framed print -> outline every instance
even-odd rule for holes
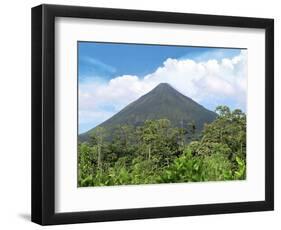
[[[274,206],[274,23],[271,19],[191,14],[85,7],[48,5],[32,7],[32,221],[44,225],[184,216],[273,210]]]

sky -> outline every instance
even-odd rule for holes
[[[217,48],[178,46],[108,43],[86,42],[78,42],[78,78],[79,100],[79,133],[82,133],[98,125],[109,118],[127,105],[150,91],[160,83],[164,82],[168,83],[180,92],[196,101],[208,109],[214,111],[218,105],[226,105],[233,109],[239,108],[246,112],[247,67],[247,50],[243,49]]]

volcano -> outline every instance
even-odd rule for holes
[[[79,135],[79,141],[81,142],[89,140],[90,134],[94,132],[99,127],[103,127],[107,132],[108,137],[113,133],[116,127],[122,125],[130,125],[135,127],[143,124],[146,120],[169,119],[173,127],[178,127],[187,128],[188,124],[192,122],[195,125],[197,133],[202,131],[205,123],[211,123],[217,116],[217,114],[205,108],[190,98],[184,95],[167,83],[161,83],[152,90],[135,101],[131,103],[110,118],[99,125],[82,134]]]

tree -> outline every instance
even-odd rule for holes
[[[201,140],[190,142],[186,147],[183,154],[174,160],[170,167],[166,168],[158,181],[167,182],[201,181],[245,179],[246,175],[246,115],[240,110],[235,110],[231,111],[227,106],[219,106],[217,109],[218,116],[216,120],[210,124],[206,125],[203,131]]]
[[[114,129],[114,131],[111,145],[110,146],[114,152],[118,155],[116,156],[121,157],[129,155],[133,155],[135,151],[136,147],[136,137],[135,132],[136,132],[134,127],[129,125],[120,125]]]
[[[102,127],[98,127],[94,133],[92,135],[91,133],[91,138],[92,142],[97,149],[97,153],[98,157],[97,162],[97,166],[99,170],[102,170],[102,151],[104,139],[105,133],[105,129]]]
[[[140,140],[142,141],[144,148],[148,149],[147,150],[147,155],[146,159],[150,160],[151,158],[151,154],[154,142],[156,140],[157,132],[156,122],[151,120],[146,120],[142,128],[141,126],[139,130],[140,136]]]
[[[229,180],[242,180],[246,178],[246,115],[240,110],[231,110],[225,106],[219,106],[216,110],[218,117],[211,123],[206,125],[200,135],[196,132],[195,122],[189,122],[186,126],[174,127],[168,119],[148,120],[143,124],[137,127],[133,127],[128,125],[121,125],[114,128],[114,133],[111,140],[105,140],[106,130],[101,127],[97,128],[91,137],[90,143],[82,143],[78,145],[78,182],[79,186],[101,186],[110,185],[133,184],[169,183],[182,182],[210,181]]]
[[[235,158],[238,154],[244,160],[246,156],[246,115],[240,110],[236,110],[230,111],[229,107],[223,106],[219,106],[216,110],[218,116],[216,120],[210,124],[206,125],[203,131],[203,143],[211,142],[222,143],[227,145],[231,150],[229,157],[232,161],[235,161]]]

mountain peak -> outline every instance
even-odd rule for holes
[[[174,89],[170,84],[166,83],[161,83],[157,85],[154,89],[171,89],[169,88]]]
[[[150,91],[150,93],[155,94],[168,94],[166,93],[170,94],[177,93],[177,90],[173,88],[170,84],[166,83],[161,83],[159,84],[154,88]]]
[[[168,83],[164,82],[162,83],[160,83],[156,86],[166,87],[170,87],[172,86]]]
[[[144,124],[146,120],[168,119],[173,127],[187,127],[188,123],[194,122],[197,131],[201,131],[203,128],[205,123],[210,123],[216,118],[216,114],[206,109],[195,101],[179,92],[168,83],[160,83],[152,90],[127,106],[107,120],[98,126],[105,128],[108,132],[108,136],[110,136],[119,125],[129,125],[136,127]],[[92,132],[97,128],[93,128],[80,136],[80,140],[87,140]]]

